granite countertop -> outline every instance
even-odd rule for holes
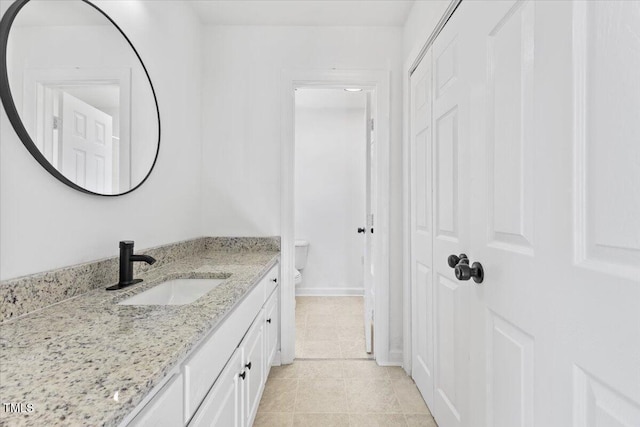
[[[24,411],[28,403],[33,404],[33,411],[26,414],[8,413],[0,407],[0,425],[51,426],[60,425],[117,426],[142,400],[243,298],[278,260],[279,252],[266,250],[208,250],[187,259],[182,259],[138,275],[145,282],[119,291],[95,290],[0,325],[0,403],[22,403]],[[228,278],[225,282],[193,303],[180,306],[124,306],[116,303],[168,279],[177,278]]]

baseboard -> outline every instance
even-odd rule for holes
[[[364,292],[363,288],[296,288],[295,292],[296,296],[363,296]]]

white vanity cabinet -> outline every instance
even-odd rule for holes
[[[175,373],[165,385],[158,386],[159,390],[143,400],[144,404],[123,421],[122,426],[151,426],[174,427],[187,425],[191,427],[250,427],[255,417],[270,368],[277,354],[279,317],[278,304],[279,265],[277,263],[245,297],[211,334],[192,351],[178,367],[174,368]]]
[[[242,349],[238,348],[234,353],[223,371],[212,388],[196,414],[189,425],[194,427],[215,426],[242,427],[244,421],[242,411],[242,379],[241,375],[246,375],[243,366]]]

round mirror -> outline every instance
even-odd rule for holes
[[[147,71],[138,53],[121,29],[99,8],[85,0],[17,0],[6,12],[0,24],[0,95],[9,119],[21,140],[37,161],[55,177],[69,186],[86,193],[110,196],[120,195],[133,191],[147,179],[156,161],[160,139],[160,121],[156,96]]]

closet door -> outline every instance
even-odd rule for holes
[[[432,298],[434,317],[434,368],[433,372],[434,392],[432,411],[440,427],[456,427],[470,425],[468,420],[469,356],[470,301],[475,288],[474,282],[461,282],[456,279],[453,268],[448,265],[448,256],[466,253],[469,249],[469,216],[473,207],[470,202],[470,183],[469,168],[471,160],[469,155],[470,139],[468,120],[468,78],[469,68],[467,51],[469,34],[464,25],[464,10],[454,14],[433,45],[432,113],[433,139],[432,147],[433,217],[433,255]]]
[[[412,354],[412,376],[427,404],[432,408],[434,392],[433,365],[434,349],[433,320],[434,314],[433,294],[432,211],[432,176],[433,172],[432,151],[432,56],[429,50],[411,77],[411,136],[410,147],[411,169],[411,248]]]

